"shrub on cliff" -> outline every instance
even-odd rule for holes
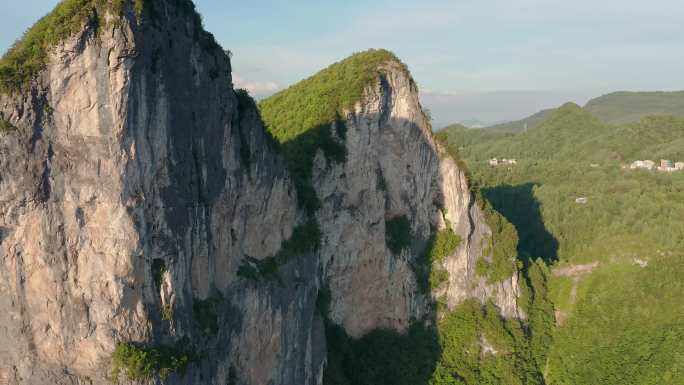
[[[407,216],[403,215],[386,220],[386,247],[394,254],[400,254],[402,250],[409,248],[412,241],[411,226]]]
[[[428,294],[432,289],[436,289],[448,280],[449,276],[448,272],[442,267],[442,263],[446,257],[453,253],[461,243],[461,239],[451,228],[447,228],[434,233],[430,238],[423,254],[414,269],[419,290],[424,294]]]
[[[189,363],[194,360],[194,354],[188,348],[188,341],[180,341],[175,345],[171,346],[167,345],[162,345],[155,347],[146,347],[142,345],[134,343],[118,343],[112,355],[113,368],[111,373],[113,380],[117,380],[121,374],[125,375],[128,380],[148,380],[158,376],[164,381],[170,374],[175,373],[184,374]]]

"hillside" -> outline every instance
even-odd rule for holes
[[[667,116],[684,117],[684,91],[678,92],[617,92],[601,96],[590,100],[583,108],[604,123],[613,124],[637,123],[644,118],[655,115]],[[536,127],[552,116],[556,109],[550,109],[542,110],[528,117],[514,121],[502,123],[483,128],[475,128],[463,133],[465,142],[478,142],[514,133],[519,133]],[[458,130],[457,125],[444,127],[453,130]]]
[[[552,384],[583,384],[595,382],[604,384],[649,383],[662,375],[663,383],[678,383],[673,376],[684,368],[684,363],[671,359],[670,353],[684,349],[682,330],[671,326],[682,303],[677,294],[681,289],[677,276],[684,252],[684,229],[680,226],[684,212],[684,172],[664,173],[620,169],[621,165],[640,159],[684,159],[684,119],[664,116],[648,117],[637,122],[621,125],[606,125],[587,110],[567,103],[537,126],[519,134],[487,138],[461,146],[462,130],[447,131],[450,141],[459,146],[461,155],[467,163],[473,180],[481,187],[485,197],[515,225],[520,235],[519,253],[527,258],[543,257],[552,269],[550,286],[558,323],[547,369],[547,380]],[[517,165],[490,167],[487,162],[492,157],[517,159]],[[587,197],[587,204],[575,203],[577,197]]]
[[[636,122],[649,115],[671,115],[679,117],[684,117],[684,91],[676,92],[616,92],[601,96],[591,100],[585,105],[586,109],[605,123],[616,124],[620,124],[632,122]]]
[[[530,116],[520,120],[508,122],[486,127],[487,130],[503,133],[518,133],[536,127],[554,113],[555,109],[547,109],[538,112]]]
[[[517,235],[512,225],[472,194],[456,152],[446,146],[439,150],[432,141],[443,142],[432,135],[427,118],[420,108],[416,87],[404,65],[392,54],[379,49],[355,54],[259,104],[267,127],[282,147],[295,176],[318,204],[305,206],[319,220],[324,235],[321,253],[329,263],[331,297],[326,300],[326,331],[329,361],[323,384],[449,384],[461,377],[465,384],[542,384],[539,364],[549,347],[543,337],[548,334],[552,317],[545,292],[545,273],[540,270],[528,281],[517,280]],[[350,290],[336,275],[365,276],[384,265],[382,258],[390,258],[392,275],[401,278],[401,285],[411,285],[412,277],[402,275],[405,260],[416,278],[418,293],[433,293],[427,303],[430,310],[411,322],[403,334],[389,328],[360,329],[359,320],[399,313],[399,318],[409,316],[401,311],[401,304],[417,294],[388,291],[383,279],[356,281],[362,288],[371,287],[375,290],[358,289],[343,299],[339,293]],[[481,334],[497,349],[511,353],[482,357]],[[431,198],[414,200],[412,186],[430,186]],[[376,237],[383,226],[387,229],[384,241],[393,255],[385,257]],[[441,213],[442,223],[431,223],[430,211]],[[518,318],[519,310],[534,315],[534,322]],[[365,260],[369,266],[348,266],[351,259]],[[325,166],[313,157],[319,148],[325,156]],[[534,330],[534,339],[525,331]]]

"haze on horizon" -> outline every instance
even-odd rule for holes
[[[418,3],[405,0],[354,0],[341,3],[302,1],[296,3],[268,0],[257,2],[228,2],[217,0],[195,0],[207,28],[225,48],[233,52],[233,74],[236,87],[246,88],[257,97],[263,97],[307,77],[349,54],[369,48],[386,48],[395,52],[409,67],[420,88],[422,101],[431,110],[437,127],[453,122],[475,120],[487,123],[518,119],[544,108],[555,107],[567,101],[584,104],[589,98],[617,90],[651,91],[684,89],[684,23],[684,8],[679,0],[579,0],[572,2],[556,0],[438,0]],[[33,23],[57,4],[59,0],[25,0],[3,4],[0,28],[0,49],[4,52]]]

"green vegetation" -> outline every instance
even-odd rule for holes
[[[327,158],[336,162],[343,162],[346,157],[346,149],[342,142],[345,138],[345,112],[361,99],[365,88],[377,81],[380,73],[379,66],[389,61],[399,63],[408,74],[408,69],[390,52],[385,50],[369,50],[352,56],[332,65],[316,74],[262,101],[259,106],[264,121],[268,130],[281,145],[297,187],[300,205],[313,212],[321,205],[311,184],[313,159],[318,149],[321,149]]]
[[[548,378],[550,384],[681,384],[684,377],[684,325],[681,321],[684,283],[681,278],[684,273],[684,256],[669,256],[653,259],[645,269],[635,264],[622,264],[607,266],[587,277],[585,293],[576,306],[575,314],[557,333],[550,357]]]
[[[111,375],[116,382],[122,373],[129,380],[149,380],[153,379],[157,376],[165,381],[172,373],[184,374],[189,363],[195,360],[194,353],[188,350],[188,341],[180,341],[172,346],[164,345],[153,347],[146,347],[142,345],[134,343],[118,343],[112,355],[113,367]]]
[[[260,260],[253,258],[247,257],[238,268],[237,276],[246,279],[255,281],[264,280],[276,280],[280,278],[277,273],[278,269],[278,264],[275,257],[270,257]]]
[[[318,224],[315,219],[310,219],[309,221],[295,228],[291,237],[287,240],[283,242],[280,250],[276,255],[260,260],[253,258],[247,258],[239,268],[237,273],[240,277],[251,280],[270,279],[274,279],[279,280],[278,271],[278,267],[288,262],[291,258],[304,255],[311,252],[315,252],[320,246],[321,233]]]
[[[585,109],[604,122],[614,124],[621,124],[639,121],[645,117],[651,115],[672,115],[680,117],[684,117],[684,91],[676,92],[614,92],[591,100],[586,104]]]
[[[490,304],[483,308],[479,303],[471,301],[466,303],[440,321],[440,342],[443,349],[439,363],[436,368],[431,385],[454,384],[497,384],[513,385],[518,384],[542,384],[541,374],[534,364],[522,324],[513,320],[503,320],[498,315],[498,310]]]
[[[329,385],[345,384],[350,385],[407,385],[426,384],[431,375],[439,355],[440,348],[434,328],[423,326],[418,323],[414,323],[404,335],[391,330],[384,329],[376,330],[359,339],[353,339],[348,336],[341,327],[329,324],[326,329],[326,335],[329,347],[328,364],[324,376],[324,384]]]
[[[499,317],[499,310],[491,303],[483,305],[473,300],[467,301],[451,311],[441,305],[436,320],[414,322],[405,333],[382,329],[374,331],[358,339],[349,338],[341,327],[328,323],[326,330],[329,353],[324,379],[325,385],[410,384],[451,385],[541,385],[545,384],[542,374],[549,354],[555,322],[552,303],[548,297],[548,286],[549,272],[543,260],[529,263],[522,272],[520,305],[529,317],[523,321],[515,319],[506,320]],[[458,246],[459,240],[451,230],[444,230],[432,238],[427,254],[437,262],[450,253]]]
[[[476,268],[479,275],[487,277],[490,283],[500,282],[514,274],[520,266],[517,262],[518,254],[518,235],[515,227],[483,198],[477,183],[472,177],[469,170],[452,138],[454,134],[451,130],[444,130],[433,135],[436,141],[449,157],[455,161],[460,169],[464,171],[470,188],[483,212],[486,222],[492,233],[483,248],[483,255],[488,257],[478,259]],[[449,277],[444,272],[438,269],[431,274],[430,281],[430,287],[434,289]]]
[[[527,335],[531,327],[515,320],[505,320],[499,317],[497,309],[491,304],[485,306],[473,301],[468,301],[441,318],[436,327],[424,326],[420,323],[414,323],[405,334],[387,330],[376,330],[359,339],[349,338],[339,326],[329,325],[327,331],[329,350],[329,364],[326,370],[324,381],[325,385],[338,384],[359,385],[372,384],[376,385],[389,384],[472,385],[525,385],[544,384],[541,367],[536,364],[545,360],[548,340],[540,338],[549,334],[549,329]],[[536,310],[541,299],[534,299]]]
[[[397,216],[386,221],[385,226],[385,239],[387,248],[394,254],[397,255],[401,253],[404,249],[408,249],[411,245],[412,241],[412,235],[411,226],[407,216],[401,215],[402,216]]]
[[[521,239],[518,250],[523,255],[575,263],[607,259],[608,255],[596,255],[607,249],[624,250],[620,242],[627,237],[639,237],[644,244],[655,244],[664,250],[684,250],[684,228],[677,225],[678,218],[684,217],[684,203],[679,197],[684,188],[684,173],[662,173],[621,169],[621,165],[639,159],[684,159],[684,120],[671,117],[649,117],[637,123],[616,127],[606,126],[577,105],[566,105],[540,126],[523,133],[462,147],[460,153],[468,163],[474,182],[481,187],[483,196],[517,228]],[[486,161],[493,157],[517,158],[517,166],[490,167]],[[586,205],[576,204],[574,199],[581,196],[589,198]],[[458,147],[458,135],[449,138]]]
[[[328,317],[330,307],[331,297],[331,293],[329,287],[325,286],[319,289],[316,301],[316,305],[317,309],[320,314],[324,319]]]
[[[97,34],[100,28],[106,25],[105,15],[108,13],[117,16],[123,15],[126,10],[127,0],[62,0],[50,13],[42,18],[28,30],[24,34],[5,54],[0,61],[0,93],[16,93],[24,90],[47,64],[49,50],[88,26]],[[195,26],[194,37],[197,42],[205,48],[215,50],[220,48],[211,34],[203,30],[201,19],[191,0],[174,0],[175,4],[182,13],[194,19]],[[134,11],[139,18],[143,13],[153,16],[155,0],[134,0]]]
[[[531,303],[522,302],[528,314],[530,352],[537,367],[543,367],[548,384],[578,385],[592,383],[608,384],[680,384],[684,368],[684,360],[679,352],[684,351],[684,331],[676,320],[682,314],[681,283],[684,230],[680,224],[684,214],[684,172],[664,173],[623,169],[623,165],[638,159],[684,159],[684,119],[670,116],[651,116],[632,123],[609,125],[602,120],[621,121],[622,112],[603,112],[600,120],[589,112],[604,101],[586,109],[570,104],[560,107],[538,125],[518,133],[487,133],[482,130],[447,129],[444,133],[468,163],[471,177],[482,193],[484,203],[502,214],[506,221],[487,220],[489,227],[503,229],[504,242],[493,242],[509,250],[506,255],[513,255],[514,233],[506,223],[512,224],[519,233],[517,252],[525,263],[525,280],[543,281],[543,290],[524,290]],[[492,157],[517,159],[517,165],[490,167],[487,162]],[[542,257],[559,274],[550,274],[536,257]],[[593,266],[580,273],[559,273],[583,266]],[[552,309],[559,313],[559,326],[554,326]],[[587,204],[574,203],[576,197],[588,197]],[[534,302],[538,294],[549,299]],[[651,108],[645,102],[641,111]]]
[[[519,304],[527,315],[527,325],[529,344],[532,357],[537,368],[545,368],[549,350],[553,341],[553,334],[556,323],[554,312],[554,305],[550,297],[549,279],[551,278],[551,274],[543,259],[538,259],[533,262],[531,260],[524,270],[522,276],[525,280],[525,284],[521,285],[522,293],[519,300]]]
[[[168,321],[172,320],[173,316],[173,311],[171,305],[161,305],[160,311],[162,320]]]
[[[538,112],[528,117],[521,120],[499,124],[489,127],[485,130],[478,130],[489,133],[494,132],[499,134],[510,133],[518,133],[538,126],[551,116],[556,110],[554,109],[547,109]]]
[[[14,130],[18,129],[9,122],[5,120],[0,118],[0,134],[1,132],[5,132],[16,131]]]
[[[220,306],[224,304],[224,297],[219,293],[204,300],[196,298],[193,299],[193,316],[201,331],[208,336],[214,336],[217,334],[219,329],[218,316]]]
[[[436,289],[448,280],[448,273],[442,266],[444,259],[455,251],[461,242],[460,238],[452,229],[448,228],[434,233],[429,240],[423,255],[419,260],[417,266],[414,266],[414,271],[416,275],[418,286],[420,291],[425,294],[429,293],[431,289]]]
[[[519,267],[517,246],[519,241],[517,232],[514,226],[504,217],[491,207],[488,202],[480,198],[479,200],[485,217],[486,222],[492,232],[483,249],[483,254],[484,258],[479,258],[477,262],[476,268],[478,275],[486,277],[490,283],[500,282],[512,276],[516,272]]]
[[[458,148],[452,144],[449,140],[449,135],[446,131],[442,131],[437,133],[433,134],[433,136],[436,141],[446,153],[450,157],[454,160],[460,169],[468,175],[468,169],[466,164],[463,160],[459,153]],[[469,187],[474,188],[474,185]]]
[[[305,223],[296,227],[288,240],[284,241],[281,249],[277,256],[277,257],[284,262],[293,257],[301,255],[318,250],[320,246],[321,233],[317,222],[312,219]]]
[[[98,14],[98,10],[112,9],[112,5],[108,4],[105,0],[65,0],[58,4],[51,13],[41,19],[18,40],[0,60],[0,93],[17,92],[28,85],[33,78],[45,67],[49,48],[61,42],[72,35],[82,30],[86,24],[97,25],[103,22],[103,15]]]
[[[520,284],[523,291],[521,302],[528,315],[527,323],[513,319],[505,320],[499,317],[498,309],[489,302],[485,307],[474,301],[468,301],[451,312],[442,314],[438,324],[441,354],[429,385],[462,384],[508,384],[544,384],[542,375],[554,322],[552,305],[547,296],[547,271],[544,264],[540,262],[532,265],[524,271],[526,280]]]

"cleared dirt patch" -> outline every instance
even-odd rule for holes
[[[552,269],[552,275],[560,277],[569,277],[572,281],[572,287],[570,293],[569,305],[575,306],[578,287],[580,282],[584,276],[590,273],[599,266],[599,262],[596,261],[588,264],[572,265]],[[559,327],[567,320],[568,316],[567,312],[556,310],[555,312],[556,322]]]

